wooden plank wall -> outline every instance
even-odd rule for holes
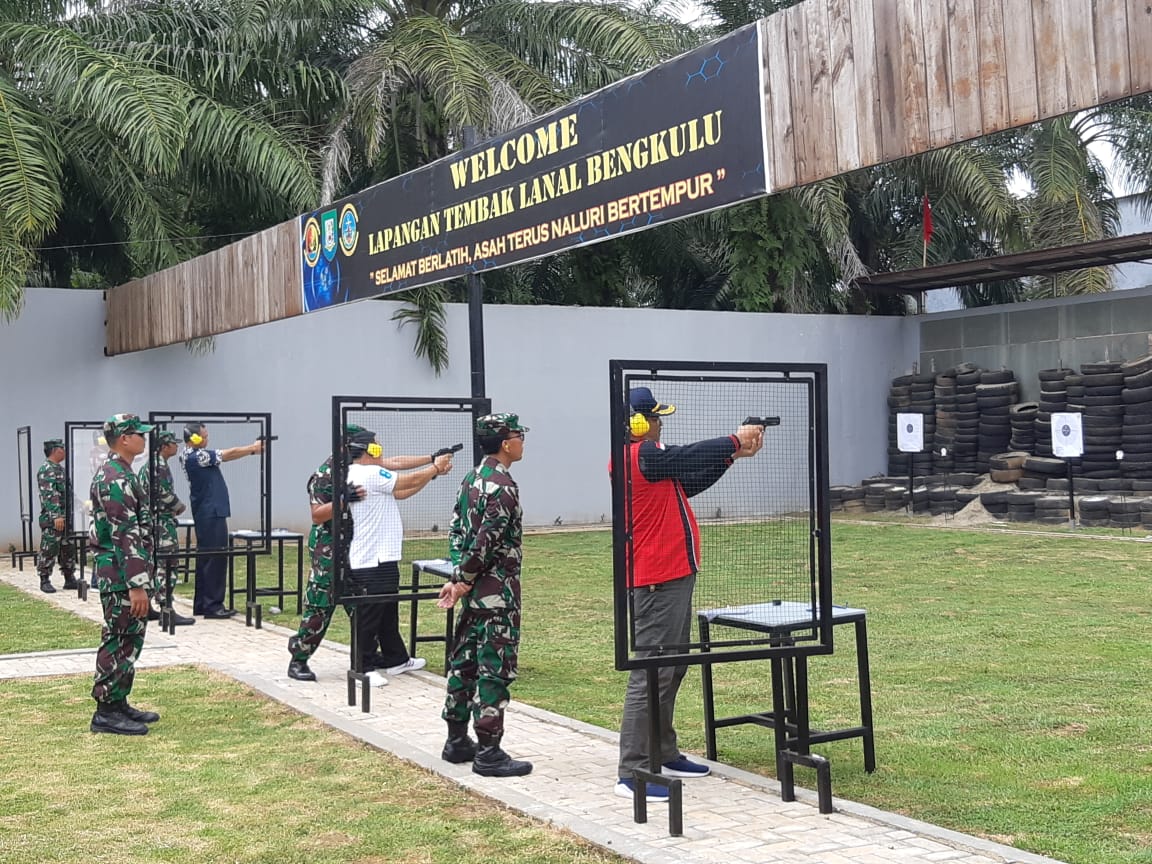
[[[807,0],[761,21],[770,184],[774,192],[804,185],[864,167],[898,159],[1152,90],[1152,5],[1146,0]]]
[[[117,354],[180,342],[302,314],[297,220],[292,220],[174,267],[116,287],[107,295],[106,354]]]
[[[770,188],[777,192],[1136,94],[1152,92],[1152,4],[1147,0],[807,0],[761,21],[764,103]],[[113,354],[180,342],[301,313],[297,224],[294,220],[216,252],[110,291],[108,304],[107,351]]]

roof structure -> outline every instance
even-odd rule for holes
[[[1152,258],[1152,232],[1145,232],[1066,246],[952,263],[908,270],[879,273],[858,279],[857,284],[866,290],[879,293],[918,294],[930,290],[1033,276],[1045,276],[1092,267],[1114,265]]]

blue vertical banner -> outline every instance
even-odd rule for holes
[[[301,217],[301,272],[305,312],[516,264],[768,194],[770,188],[764,162],[764,133],[758,27],[752,24],[696,50],[603,89],[514,130]]]

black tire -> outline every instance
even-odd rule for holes
[[[1122,364],[1121,370],[1125,376],[1132,376],[1146,372],[1152,371],[1152,355],[1148,355]]]
[[[1065,411],[1068,403],[1062,402],[1052,402],[1043,400],[1037,403],[1037,411],[1051,414]]]
[[[1126,404],[1144,403],[1152,400],[1152,386],[1148,386],[1137,388],[1124,390],[1121,395],[1122,401]]]
[[[1152,369],[1140,372],[1141,373],[1126,374],[1124,380],[1125,386],[1131,388],[1138,388],[1152,386]]]
[[[1043,382],[1052,381],[1063,381],[1069,374],[1074,374],[1074,370],[1065,368],[1054,368],[1052,369],[1043,369],[1038,372],[1038,379]]]
[[[1080,371],[1081,375],[1115,374],[1121,372],[1122,364],[1118,362],[1094,362],[1080,364]]]
[[[1082,384],[1086,387],[1091,388],[1105,386],[1122,386],[1124,383],[1124,375],[1118,371],[1114,372],[1102,373],[1094,373],[1082,372]]]
[[[1026,458],[1024,465],[1024,469],[1035,474],[1041,474],[1047,476],[1065,474],[1066,468],[1063,459],[1046,458],[1035,456]]]
[[[1015,381],[1013,370],[991,370],[980,373],[979,383],[984,385],[993,384],[1001,384]]]

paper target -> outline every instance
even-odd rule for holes
[[[918,453],[923,451],[923,415],[918,413],[897,413],[897,444],[900,452],[911,453]]]
[[[1053,455],[1059,458],[1067,459],[1080,457],[1083,453],[1082,415],[1078,413],[1063,412],[1051,414],[1051,426]]]

